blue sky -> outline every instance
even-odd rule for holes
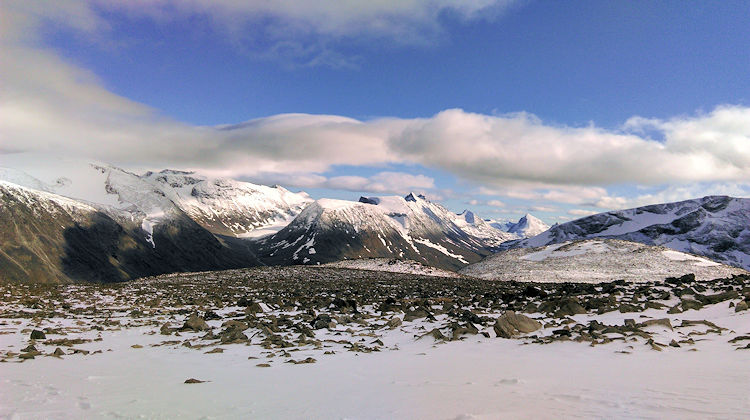
[[[551,223],[609,209],[716,193],[747,195],[750,170],[748,104],[750,100],[750,2],[712,2],[492,1],[362,2],[321,2],[319,7],[284,0],[270,6],[250,1],[186,2],[151,0],[132,6],[109,2],[65,0],[44,8],[13,1],[5,2],[4,58],[21,65],[32,59],[51,64],[36,74],[7,74],[4,107],[18,107],[18,97],[28,102],[23,111],[37,110],[52,121],[75,109],[75,128],[44,142],[37,140],[53,132],[52,127],[22,126],[23,118],[1,117],[9,151],[89,150],[95,158],[134,168],[179,167],[197,169],[259,182],[276,182],[320,196],[356,198],[358,194],[388,194],[420,189],[458,211],[467,206],[488,217],[516,218],[529,210]],[[251,126],[208,135],[203,128],[249,121]],[[276,124],[266,119],[289,112],[310,115]],[[323,143],[319,157],[298,152]],[[127,157],[119,149],[144,147]],[[97,132],[122,134],[113,140]],[[286,146],[268,145],[269,137]],[[336,115],[330,120],[308,116]],[[101,151],[89,147],[104,142]]]

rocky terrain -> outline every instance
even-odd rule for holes
[[[79,363],[123,357],[160,358],[174,362],[195,353],[217,367],[231,355],[232,366],[253,376],[251,369],[276,368],[286,365],[308,365],[350,354],[388,353],[418,345],[427,356],[442,344],[459,343],[467,350],[499,340],[511,340],[531,347],[563,342],[577,343],[582,353],[594,346],[605,346],[610,353],[625,354],[647,352],[670,353],[710,349],[727,355],[750,351],[750,310],[750,276],[741,276],[698,282],[692,274],[657,282],[631,283],[622,281],[598,284],[494,282],[467,278],[449,278],[320,267],[270,267],[162,276],[109,285],[0,284],[0,361],[5,362],[0,408],[19,395],[40,405],[15,404],[33,411],[57,399],[56,395],[27,395],[28,379],[10,379],[33,367],[9,367],[18,364]],[[220,383],[208,370],[194,371],[187,363],[168,379],[188,387],[201,382]],[[35,378],[42,383],[50,380],[57,368]],[[0,416],[13,413],[0,410]]]

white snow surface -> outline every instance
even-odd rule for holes
[[[382,258],[365,258],[361,259],[353,259],[334,262],[321,265],[321,267],[330,267],[362,270],[388,272],[413,274],[443,277],[461,277],[457,273],[450,271],[428,266],[417,261]]]
[[[622,325],[627,317],[668,318],[677,326],[681,319],[706,320],[728,329],[720,335],[696,336],[695,345],[653,351],[641,342],[617,342],[596,346],[568,341],[541,345],[478,335],[436,346],[432,339],[414,339],[437,325],[425,319],[385,333],[382,339],[388,350],[364,354],[344,351],[332,343],[335,354],[323,355],[322,350],[304,349],[294,353],[293,358],[316,357],[316,364],[290,365],[280,356],[268,358],[259,346],[223,345],[224,353],[210,354],[176,345],[151,347],[165,340],[151,327],[132,327],[92,333],[102,340],[75,346],[102,354],[43,357],[22,363],[2,363],[0,381],[0,418],[13,419],[143,418],[158,419],[186,418],[341,419],[557,419],[561,418],[652,419],[741,419],[750,411],[750,350],[737,350],[727,340],[750,331],[750,311],[735,313],[728,301],[673,315],[652,308],[640,314],[611,312],[602,315],[586,314],[571,317],[584,325],[594,319],[609,325]],[[29,333],[18,333],[17,329],[42,326],[59,327],[72,320],[52,319],[34,322],[21,318],[18,325],[0,324],[0,347],[24,346]],[[654,341],[664,343],[685,338],[681,331],[654,327]],[[210,381],[202,384],[183,384],[187,377]],[[271,368],[254,367],[258,362],[270,362]],[[116,319],[126,324],[133,321],[126,316]],[[336,340],[335,329],[327,335]],[[540,332],[548,335],[555,327]],[[185,333],[183,339],[197,334]],[[216,327],[221,321],[209,321]]]
[[[748,273],[745,270],[711,261],[704,258],[658,246],[651,246],[639,243],[610,239],[593,239],[580,241],[571,241],[532,248],[521,248],[504,251],[487,257],[481,261],[463,268],[459,272],[464,275],[493,280],[552,282],[572,282],[595,283],[623,280],[634,282],[653,281],[661,281],[668,277],[677,277],[694,272],[698,280],[707,280]]]

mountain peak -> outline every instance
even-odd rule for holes
[[[413,202],[417,202],[418,200],[419,199],[427,201],[425,195],[421,194],[417,194],[413,192],[411,192],[403,198],[407,201]]]

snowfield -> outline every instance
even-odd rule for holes
[[[596,283],[623,280],[634,282],[658,281],[668,277],[678,277],[692,272],[699,281],[747,273],[745,270],[711,261],[704,258],[663,247],[645,245],[640,243],[611,239],[590,239],[592,240],[571,241],[532,248],[520,248],[499,252],[460,270],[461,274],[485,279],[510,281],[575,282]]]
[[[326,268],[298,267],[171,275],[108,286],[86,285],[50,286],[0,285],[0,417],[11,419],[42,418],[206,418],[353,419],[640,418],[744,418],[750,409],[750,310],[739,308],[750,298],[750,277],[700,282],[687,277],[668,283],[611,283],[600,285],[517,284]],[[543,324],[540,329],[508,339],[496,337],[498,320],[506,310],[521,311]],[[28,340],[33,330],[44,331],[47,337]],[[50,356],[59,347],[62,357]],[[184,383],[193,378],[204,383]]]

